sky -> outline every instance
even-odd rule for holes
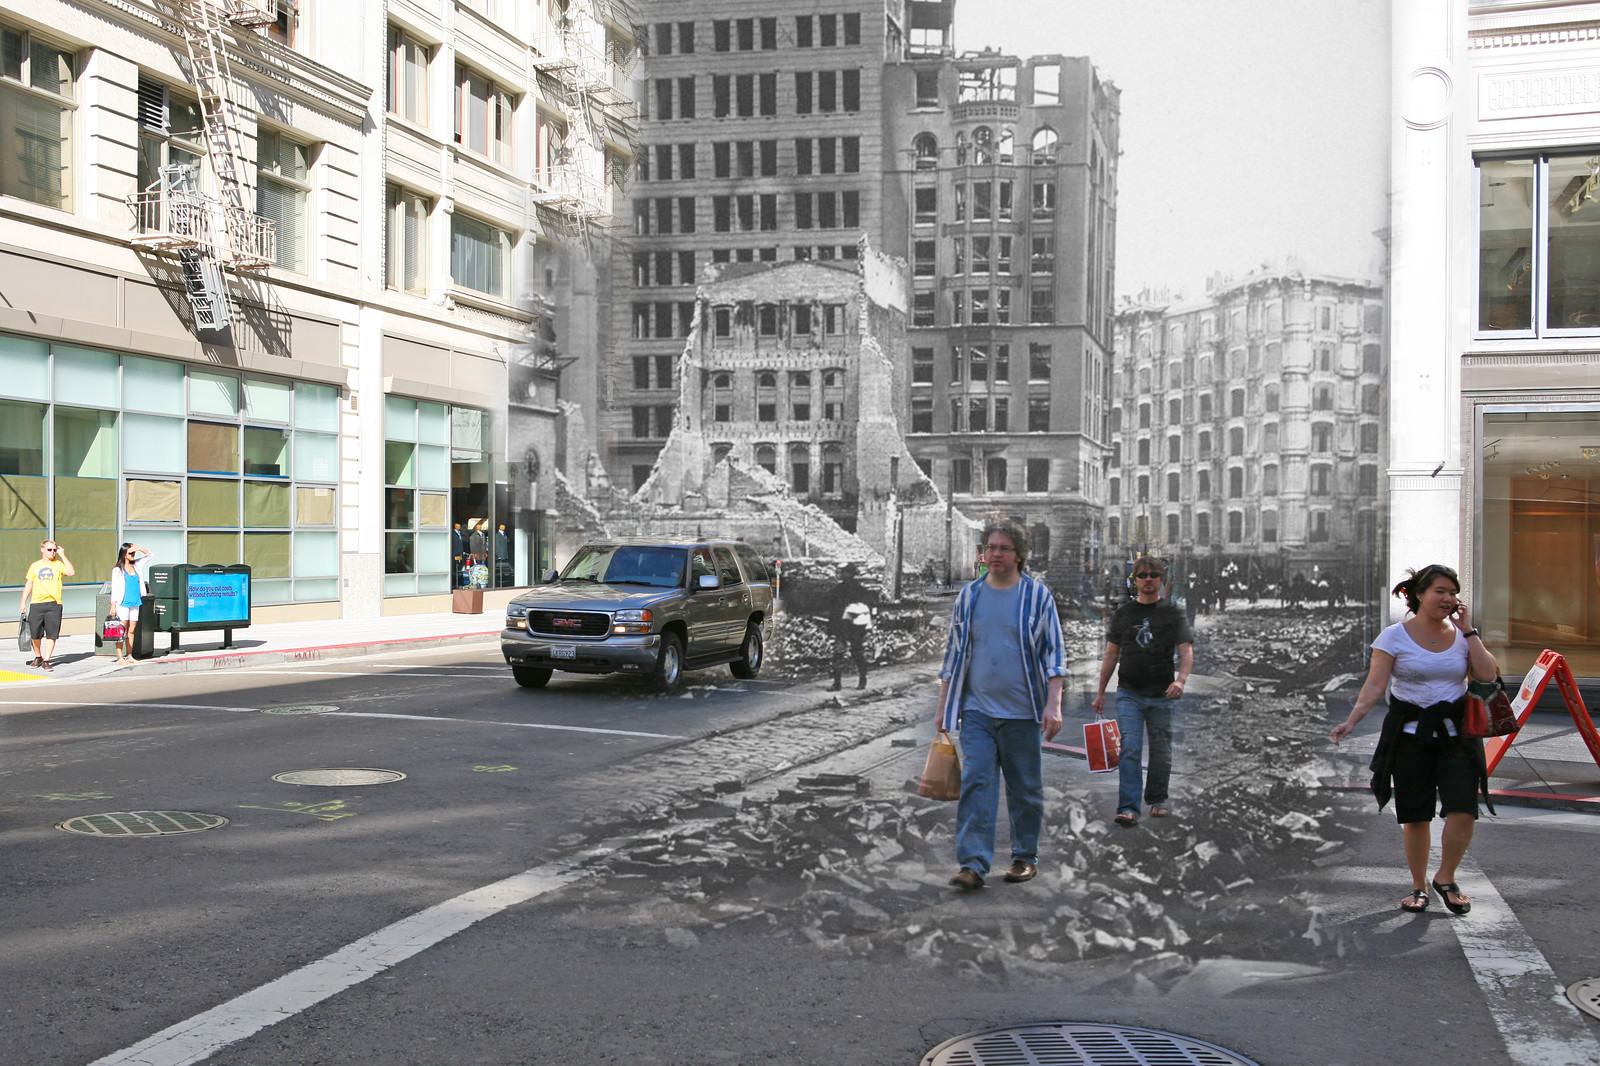
[[[997,0],[956,0],[955,48],[961,53],[991,47],[1016,55],[1086,55],[1121,92],[1121,148],[1118,197],[1117,295],[1133,296],[1146,287],[1199,297],[1213,272],[1240,278],[1266,263],[1283,265],[1293,257],[1309,272],[1379,280],[1383,247],[1372,233],[1387,224],[1390,83],[1389,0]]]

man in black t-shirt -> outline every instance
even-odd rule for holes
[[[1183,610],[1162,595],[1167,566],[1160,559],[1147,555],[1137,560],[1133,569],[1137,598],[1119,607],[1111,617],[1094,706],[1097,715],[1102,714],[1106,688],[1114,669],[1118,677],[1116,718],[1121,735],[1122,751],[1119,762],[1120,788],[1115,822],[1126,828],[1138,824],[1141,791],[1153,817],[1171,814],[1167,801],[1171,766],[1172,722],[1177,700],[1183,695],[1193,664],[1193,636]],[[1141,763],[1146,732],[1150,742],[1148,779],[1144,781]]]

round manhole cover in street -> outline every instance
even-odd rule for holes
[[[132,811],[95,814],[72,818],[57,824],[56,828],[73,833],[103,837],[145,837],[182,834],[209,830],[229,824],[227,818],[207,813],[176,811]]]
[[[261,713],[280,715],[316,715],[336,712],[339,708],[334,705],[287,705],[261,708]]]
[[[1083,1022],[1050,1022],[993,1029],[951,1038],[932,1050],[921,1060],[921,1066],[1257,1066],[1253,1061],[1205,1041],[1157,1030]]]
[[[319,768],[284,772],[273,775],[273,780],[281,783],[324,786],[351,786],[385,784],[405,779],[405,773],[389,770],[365,768]]]
[[[1572,1003],[1587,1014],[1600,1018],[1600,978],[1590,978],[1577,983],[1567,988],[1567,996]]]

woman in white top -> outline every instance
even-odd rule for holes
[[[112,613],[125,624],[125,636],[116,646],[118,664],[133,664],[134,634],[145,590],[145,583],[137,564],[138,560],[148,557],[149,552],[141,547],[125,542],[119,548],[116,562],[110,578]]]
[[[1456,870],[1472,838],[1478,813],[1477,792],[1487,786],[1482,741],[1464,735],[1463,723],[1468,677],[1491,682],[1499,672],[1494,658],[1471,623],[1454,569],[1434,563],[1397,584],[1392,594],[1404,597],[1412,617],[1386,628],[1373,643],[1369,674],[1348,717],[1330,732],[1335,744],[1348,735],[1388,691],[1390,706],[1372,762],[1372,786],[1381,807],[1389,799],[1391,778],[1397,819],[1402,826],[1405,852],[1413,888],[1399,906],[1410,912],[1424,912],[1429,902],[1426,874],[1431,852],[1431,822],[1437,809],[1444,814],[1440,863],[1431,884],[1451,913],[1466,914],[1471,902],[1455,882]]]

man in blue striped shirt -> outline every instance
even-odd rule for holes
[[[956,601],[940,676],[939,729],[960,729],[962,782],[957,811],[956,853],[961,868],[949,883],[964,891],[983,887],[992,862],[1001,782],[1005,783],[1012,861],[1003,879],[1012,883],[1030,881],[1036,874],[1044,805],[1041,739],[1052,739],[1062,726],[1061,698],[1066,666],[1059,616],[1049,588],[1022,572],[1028,548],[1027,533],[1016,523],[1001,519],[985,525],[980,541],[988,574],[964,587]]]

